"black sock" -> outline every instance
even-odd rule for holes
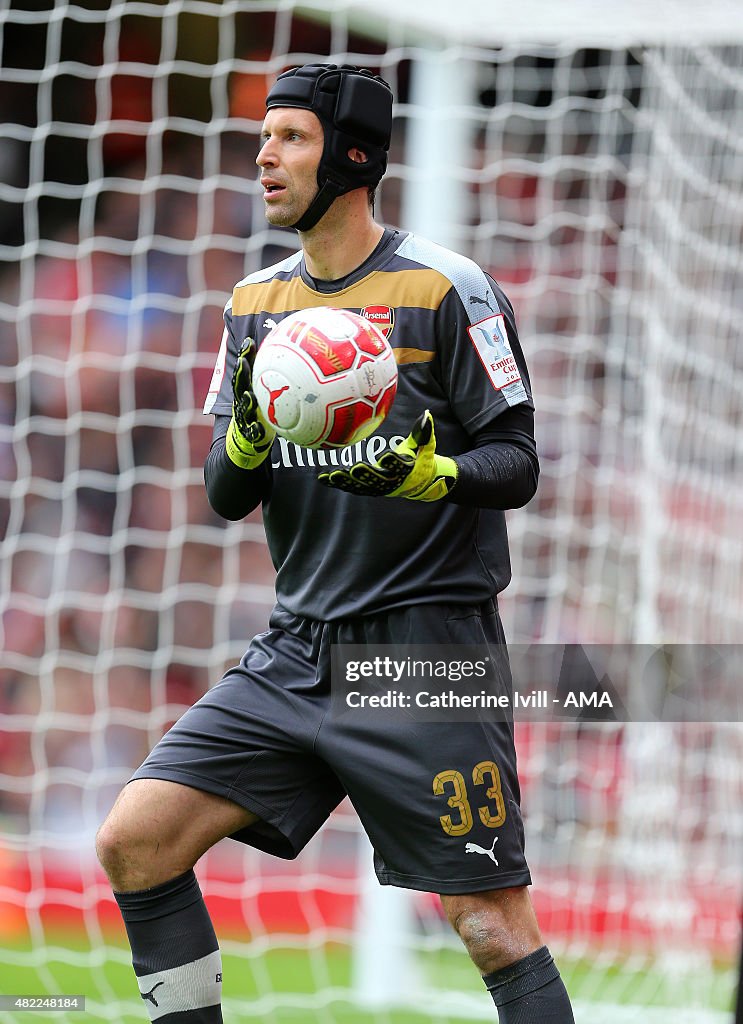
[[[498,1009],[499,1024],[575,1024],[569,998],[557,968],[547,947],[543,946],[520,960],[502,969],[482,977]]]
[[[175,879],[147,890],[114,894],[123,917],[132,951],[134,968],[141,994],[152,1020],[165,1024],[222,1024],[220,1004],[222,974],[221,959],[217,939],[193,871],[189,871]]]

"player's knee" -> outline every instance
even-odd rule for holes
[[[114,808],[99,829],[95,841],[96,854],[114,889],[122,891],[134,888],[145,888],[149,883],[149,876],[153,860],[152,837],[148,837],[144,829],[133,827],[130,821]]]
[[[473,961],[482,973],[486,974],[515,962],[541,946],[542,940],[526,887],[457,896],[443,896],[442,902],[450,922],[459,935]]]
[[[117,827],[116,822],[111,820],[110,815],[100,827],[96,836],[95,847],[99,862],[109,878],[117,874],[124,858],[126,844],[123,836]]]
[[[484,974],[494,969],[493,963],[507,963],[518,958],[512,955],[513,937],[506,922],[497,915],[474,906],[468,906],[457,915],[453,924],[472,960]]]

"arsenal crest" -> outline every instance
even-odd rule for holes
[[[384,305],[369,305],[360,310],[360,314],[376,325],[382,332],[387,339],[392,332],[394,325],[394,310],[388,306]]]

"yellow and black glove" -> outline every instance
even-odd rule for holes
[[[233,402],[231,419],[226,437],[226,452],[232,462],[243,469],[255,469],[265,460],[271,448],[276,433],[266,422],[261,413],[252,386],[252,371],[257,349],[253,339],[247,338],[238,354],[232,377]]]
[[[383,453],[377,462],[372,464],[359,462],[347,469],[340,469],[320,474],[317,479],[327,486],[362,496],[402,497],[427,502],[441,499],[451,491],[457,479],[458,467],[453,459],[436,454],[436,447],[433,418],[427,409],[416,422],[407,438],[393,450]]]

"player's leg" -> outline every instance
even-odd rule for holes
[[[498,1010],[500,1024],[571,1024],[574,1020],[570,1001],[556,965],[542,939],[527,888],[517,887],[456,895],[441,895],[442,905],[450,922],[461,938],[471,958],[479,970]]]
[[[217,938],[192,867],[202,854],[220,839],[257,821],[257,816],[225,798],[176,783],[157,779],[134,780],[124,789],[98,833],[96,847],[101,864],[107,872],[126,927],[140,991],[152,1018],[175,1013],[183,1024],[213,1024],[222,1020],[220,1007],[222,967]]]
[[[224,797],[168,780],[143,778],[133,780],[123,789],[98,833],[96,847],[99,859],[115,891],[119,893],[147,889],[162,884],[191,870],[203,854],[221,839],[257,821],[258,816]]]
[[[111,879],[131,943],[140,992],[152,1019],[182,1024],[211,1024],[222,1020],[219,1002],[221,971],[217,941],[192,868],[202,853],[226,835],[283,857],[295,856],[345,794],[339,781],[311,750],[319,724],[306,697],[315,682],[313,630],[290,622],[256,638],[241,663],[182,716],[136,772],[101,829],[98,838],[99,856]]]
[[[522,957],[537,950],[543,942],[527,886],[514,887],[459,895],[441,894],[442,906],[450,923],[462,940],[471,958],[482,974],[486,975],[508,966]]]
[[[318,736],[317,747],[340,776],[374,846],[376,871],[381,883],[440,893],[448,916],[463,939],[494,998],[502,1024],[571,1024],[573,1018],[569,1000],[548,950],[543,945],[526,886],[532,882],[524,854],[524,837],[512,723],[495,714],[421,710],[415,693],[423,687],[429,696],[437,681],[428,677],[423,685],[414,677],[394,682],[407,698],[388,711],[352,710],[341,700],[338,719],[329,719]],[[438,644],[445,659],[450,645],[455,657],[484,649],[496,675],[488,683],[500,691],[511,689],[502,630],[496,608],[491,604],[476,608],[421,605],[334,626],[333,642],[371,644],[405,664],[406,644]],[[444,675],[441,689],[453,688]],[[430,646],[427,658],[439,657]]]

